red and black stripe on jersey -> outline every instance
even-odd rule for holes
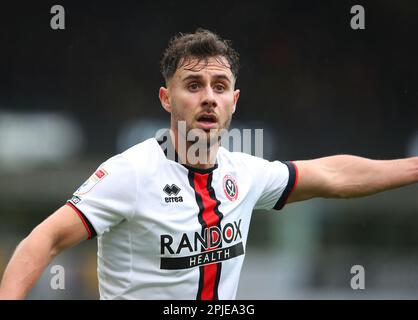
[[[195,193],[195,197],[199,208],[198,219],[202,227],[202,237],[205,237],[204,233],[211,227],[217,226],[221,230],[221,222],[223,215],[219,210],[220,201],[216,197],[215,192],[212,186],[213,169],[216,169],[216,164],[215,167],[208,170],[200,170],[192,168],[189,168],[189,175],[188,173],[189,182]],[[198,291],[196,299],[200,300],[215,300],[219,299],[218,294],[218,289],[222,266],[222,262],[205,265],[199,267],[200,274]],[[208,248],[207,251],[223,247],[221,242],[216,248]],[[203,245],[201,249],[202,252],[206,251]]]

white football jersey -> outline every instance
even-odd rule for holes
[[[297,167],[291,162],[269,161],[243,153],[231,152],[222,147],[218,150],[215,167],[208,170],[200,170],[183,165],[167,154],[170,148],[162,147],[165,142],[151,138],[108,160],[77,190],[67,204],[75,210],[83,221],[90,238],[98,237],[98,272],[100,299],[235,299],[240,273],[244,258],[247,238],[253,209],[281,209],[297,183]]]

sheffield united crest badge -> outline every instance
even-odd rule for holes
[[[225,175],[223,179],[223,187],[225,194],[230,201],[234,201],[237,199],[238,195],[238,186],[235,179],[230,175]]]

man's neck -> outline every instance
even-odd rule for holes
[[[175,150],[178,156],[180,162],[190,167],[203,170],[210,169],[214,167],[216,163],[217,154],[219,147],[219,142],[214,143],[209,146],[201,144],[200,147],[198,142],[187,141],[187,138],[179,134],[177,130],[170,129],[170,133],[171,139],[174,145]]]

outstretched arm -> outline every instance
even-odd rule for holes
[[[81,220],[70,206],[65,205],[58,210],[33,230],[17,247],[4,273],[2,281],[0,285],[0,300],[5,299],[24,299],[41,275],[44,270],[51,261],[57,255],[63,250],[72,246],[87,238],[88,233]]]
[[[396,188],[418,182],[418,157],[414,157],[394,160],[375,160],[349,155],[337,155],[310,160],[294,162],[298,170],[298,180],[296,188],[289,197],[288,203],[306,200],[316,197],[329,198],[349,198],[366,196],[390,189]]]

